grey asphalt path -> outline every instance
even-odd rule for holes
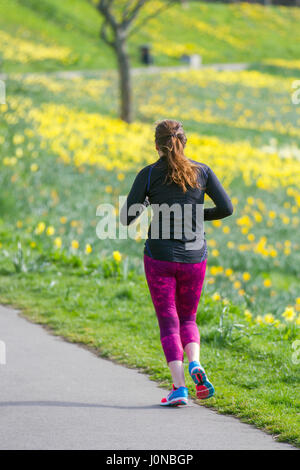
[[[6,344],[6,364],[0,365],[0,449],[101,449],[112,450],[141,449],[152,450],[235,449],[296,449],[291,446],[277,442],[269,435],[232,417],[221,415],[191,401],[190,406],[172,409],[159,407],[159,402],[168,391],[161,388],[144,374],[98,357],[88,350],[51,334],[41,326],[30,322],[13,309],[0,306],[0,340]]]
[[[195,67],[187,65],[169,66],[157,66],[153,65],[138,67],[131,67],[131,75],[137,75],[145,73],[152,74],[176,71],[187,71],[198,70],[213,69],[219,71],[238,71],[247,69],[249,67],[249,63],[221,63],[219,64],[210,64],[200,65],[199,67]],[[98,69],[94,70],[77,70],[55,71],[42,72],[14,73],[0,73],[0,80],[6,80],[10,77],[26,78],[27,77],[36,77],[47,76],[57,78],[68,79],[76,77],[99,77],[107,72],[117,72],[117,69]]]

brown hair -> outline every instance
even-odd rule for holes
[[[183,192],[187,191],[187,185],[188,185],[194,188],[204,189],[199,185],[198,174],[199,166],[190,161],[184,154],[184,150],[187,140],[181,123],[174,120],[166,120],[168,119],[154,123],[156,124],[155,133],[155,142],[159,149],[163,152],[163,156],[166,157],[168,168],[167,177],[166,175],[165,182],[169,180],[168,184],[174,182],[182,188]]]

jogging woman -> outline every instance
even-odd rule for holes
[[[198,399],[205,399],[214,395],[214,388],[200,362],[200,336],[196,321],[196,315],[206,271],[207,251],[203,221],[219,219],[229,216],[233,213],[233,207],[230,199],[214,172],[207,164],[198,162],[185,157],[184,150],[187,140],[181,123],[173,120],[164,120],[157,123],[155,131],[155,144],[160,158],[152,164],[144,167],[137,175],[120,214],[121,223],[128,226],[138,217],[149,203],[153,209],[154,215],[148,230],[148,236],[144,246],[144,268],[149,289],[159,324],[161,344],[171,373],[173,382],[172,391],[160,403],[164,406],[174,406],[188,404],[188,390],[185,384],[183,361],[185,352],[189,362],[189,372],[195,384]],[[205,192],[213,201],[216,207],[204,209],[204,196]],[[140,208],[134,211],[129,208]]]

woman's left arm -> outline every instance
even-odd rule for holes
[[[149,168],[145,167],[137,174],[127,198],[120,212],[120,220],[123,225],[129,225],[142,213],[145,208],[149,203],[146,198],[147,194],[147,180]]]
[[[229,196],[225,190],[222,184],[212,169],[208,166],[208,176],[205,191],[215,204],[215,207],[211,208],[204,208],[204,221],[221,219],[232,215],[234,209],[231,200]]]

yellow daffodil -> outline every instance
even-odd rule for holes
[[[37,164],[36,163],[32,163],[34,164],[31,164],[30,169],[32,172],[36,172],[39,168]]]
[[[49,226],[48,228],[47,226],[46,233],[48,236],[52,236],[55,232],[55,228],[53,226]]]
[[[56,248],[61,248],[62,244],[62,239],[60,237],[56,237],[54,240],[54,244]]]
[[[251,311],[247,309],[244,311],[244,315],[247,321],[251,321],[253,316],[251,312],[249,312]]]
[[[217,220],[213,220],[212,223],[212,225],[216,227],[220,227],[222,225],[222,221],[218,219]]]
[[[264,315],[264,322],[268,324],[270,324],[274,323],[275,319],[273,315],[270,313],[268,313]]]
[[[286,321],[291,322],[293,321],[296,315],[296,313],[293,307],[286,307],[282,315],[285,319]]]
[[[118,251],[113,251],[113,257],[115,261],[120,262],[122,258],[122,256],[120,252]]]
[[[79,247],[79,242],[77,240],[73,240],[71,243],[71,245],[72,249],[77,250]]]
[[[44,232],[45,228],[46,228],[46,224],[43,222],[39,222],[35,230],[35,232],[38,236],[39,235]]]
[[[220,272],[219,271],[217,266],[212,266],[211,265],[210,270],[211,275],[216,275]]]
[[[90,244],[86,244],[85,248],[85,252],[86,254],[90,254],[92,251],[92,246]]]
[[[221,297],[219,293],[217,292],[216,292],[212,295],[212,299],[215,301],[217,301],[221,299]]]

